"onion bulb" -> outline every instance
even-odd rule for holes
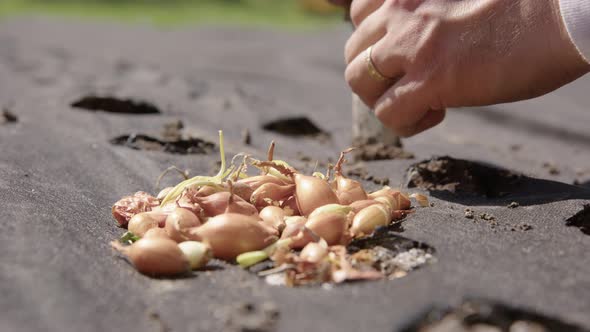
[[[153,238],[157,237],[169,239],[169,237],[165,229],[163,228],[151,228],[153,229],[149,229],[144,235],[143,238]]]
[[[166,218],[166,214],[156,211],[152,211],[148,212],[143,212],[135,215],[129,220],[128,227],[129,232],[140,237],[143,237],[147,231],[153,228],[158,228],[161,223],[163,223]]]
[[[262,209],[259,214],[260,217],[265,224],[270,226],[276,229],[280,232],[286,227],[284,219],[287,216],[285,210],[279,207],[275,206],[267,206]]]
[[[351,229],[352,234],[356,237],[372,234],[377,227],[389,225],[392,217],[391,210],[387,207],[381,204],[375,204],[377,205],[372,205],[365,208],[360,211],[354,216],[352,224]]]
[[[274,202],[282,201],[283,200],[294,194],[295,187],[296,186],[292,184],[288,185],[278,185],[274,183],[266,183],[261,186],[252,193],[250,200],[251,203],[258,208],[270,205]]]
[[[296,199],[299,212],[304,216],[308,216],[312,211],[321,206],[328,204],[338,204],[339,202],[338,198],[327,181],[311,176],[299,174],[294,174],[294,178],[296,187]]]
[[[278,232],[274,229],[259,222],[257,218],[240,214],[232,213],[224,213],[211,218],[202,226],[192,228],[186,233],[189,239],[206,243],[210,245],[216,258],[227,260],[232,260],[241,253],[263,249],[277,240]]]
[[[195,198],[207,216],[216,216],[225,212],[228,208],[228,203],[231,195],[233,201],[231,206],[232,212],[247,215],[257,215],[258,211],[255,207],[241,198],[228,192],[219,192],[206,197],[199,197]]]
[[[328,253],[327,247],[320,244],[316,242],[311,242],[306,245],[302,250],[299,256],[299,258],[305,261],[312,263],[318,263],[327,257]]]
[[[178,246],[184,254],[188,260],[190,264],[190,268],[194,270],[204,267],[213,256],[211,248],[207,245],[196,241],[186,241],[178,244]]]
[[[201,222],[197,216],[189,210],[182,208],[176,208],[166,219],[165,225],[165,229],[169,237],[174,241],[179,242],[186,241],[186,238],[183,234],[184,231],[190,228],[200,226]]]
[[[349,205],[355,214],[366,207],[367,207],[371,205],[378,204],[380,203],[376,200],[368,199],[370,200],[364,200],[356,201],[352,203]]]
[[[347,233],[348,219],[346,214],[331,212],[327,212],[318,215],[308,220],[304,226],[322,238],[330,245],[347,244],[345,243],[349,238]]]
[[[138,240],[130,246],[124,247],[118,242],[111,242],[111,245],[117,250],[126,255],[140,273],[152,276],[172,276],[187,272],[190,267],[189,261],[184,254],[175,241],[168,239],[156,237],[151,239],[151,237]]]

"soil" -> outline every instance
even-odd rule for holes
[[[402,332],[517,332],[551,332],[555,331],[582,332],[589,331],[580,327],[531,311],[519,308],[514,308],[504,304],[484,299],[467,300],[457,307],[450,309],[433,308],[401,331]]]
[[[401,147],[385,144],[374,139],[353,142],[352,146],[356,148],[352,153],[355,159],[365,161],[387,160],[402,159],[414,159],[414,154],[405,150]]]
[[[298,117],[290,117],[280,118],[263,124],[262,127],[264,130],[277,133],[288,136],[306,136],[317,137],[321,136],[325,137],[329,137],[330,135],[319,127],[307,117],[302,116]]]
[[[0,124],[14,123],[18,122],[18,117],[8,110],[4,109],[0,114]]]
[[[143,101],[128,99],[123,99],[107,96],[85,96],[71,104],[72,107],[91,111],[101,111],[111,113],[134,114],[158,114],[162,112],[157,107],[150,103]]]
[[[452,193],[482,196],[489,198],[500,198],[508,195],[518,186],[522,176],[511,171],[496,168],[471,161],[456,159],[447,156],[443,157],[437,157],[414,164],[408,170],[408,187],[413,188],[418,188],[430,191],[447,191]]]
[[[586,204],[580,211],[566,220],[566,225],[568,226],[575,227],[579,228],[581,232],[587,235],[590,235],[590,204]]]
[[[215,144],[211,142],[198,138],[180,138],[163,140],[150,136],[142,134],[119,135],[109,141],[111,144],[123,146],[136,150],[159,151],[175,154],[207,154],[215,152]]]

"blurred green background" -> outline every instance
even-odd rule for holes
[[[76,0],[0,0],[0,19],[22,15],[48,15],[64,17],[77,17],[87,19],[114,20],[120,21],[150,23],[161,25],[199,24],[208,23],[244,25],[267,25],[300,28],[313,28],[327,24],[341,22],[342,11],[328,4],[326,0]]]

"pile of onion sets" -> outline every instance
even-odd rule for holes
[[[223,133],[219,131],[221,166],[216,176],[197,176],[162,190],[155,197],[143,191],[122,198],[113,205],[112,213],[119,226],[128,230],[119,240],[111,242],[112,247],[124,255],[140,273],[156,277],[176,276],[205,267],[212,258],[238,263],[241,267],[248,267],[268,259],[289,279],[288,284],[293,285],[303,284],[305,280],[333,282],[355,279],[378,279],[379,271],[356,270],[351,262],[345,248],[353,239],[369,236],[379,227],[386,226],[403,218],[411,210],[410,196],[386,186],[374,192],[367,192],[359,181],[345,177],[342,171],[345,156],[351,149],[342,152],[336,164],[328,167],[326,174],[317,172],[310,175],[301,173],[283,161],[274,159],[274,141],[270,146],[266,160],[259,160],[240,153],[226,164],[223,142]],[[427,199],[422,195],[413,195],[420,205],[427,205]],[[253,167],[257,173],[248,176]]]

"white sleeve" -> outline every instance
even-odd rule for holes
[[[573,42],[587,61],[590,62],[590,0],[559,0],[561,13],[569,34]]]

